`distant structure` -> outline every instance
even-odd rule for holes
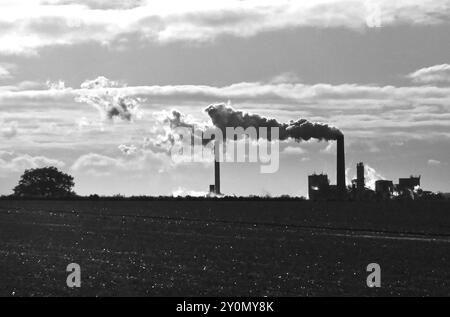
[[[364,164],[361,162],[357,164],[357,172],[356,185],[356,189],[359,191],[363,191],[365,188],[365,171]]]
[[[443,194],[425,191],[420,188],[421,184],[421,176],[411,176],[408,178],[399,178],[398,184],[394,184],[392,180],[377,180],[375,183],[375,190],[366,187],[365,167],[363,162],[359,162],[356,167],[357,173],[356,179],[352,179],[352,187],[346,188],[345,163],[344,135],[337,136],[337,154],[336,185],[331,185],[327,174],[323,174],[325,173],[308,175],[308,195],[310,200],[318,201],[319,200],[352,200],[363,201],[386,200],[394,199],[399,200],[432,200],[445,199]]]
[[[440,197],[440,194],[435,194],[431,192],[427,192],[420,189],[421,180],[421,176],[411,176],[408,178],[400,178],[398,184],[394,185],[393,180],[377,180],[375,183],[375,190],[366,187],[365,166],[363,162],[358,162],[356,168],[357,172],[356,179],[352,180],[352,186],[347,189],[346,179],[345,152],[344,135],[340,135],[336,138],[337,146],[336,169],[336,185],[331,185],[327,174],[323,174],[325,173],[308,175],[308,195],[310,200],[353,200],[366,201],[377,200],[400,199],[436,199]],[[214,144],[214,184],[209,185],[209,191],[210,195],[221,195],[220,172],[220,158],[219,154],[220,147]]]
[[[337,180],[339,185],[331,185],[327,174],[313,174],[308,176],[308,195],[310,200],[318,201],[323,200],[343,200],[347,199],[361,201],[387,200],[392,199],[405,199],[409,200],[420,199],[436,199],[440,195],[421,190],[420,187],[421,176],[411,176],[408,178],[400,178],[398,184],[394,184],[392,180],[377,180],[375,183],[375,190],[366,187],[365,180],[365,167],[363,162],[357,163],[356,168],[357,173],[356,178],[352,180],[352,187],[342,189],[342,183],[345,187],[345,180],[342,182],[342,170],[345,166],[343,155],[344,151],[342,149],[338,150],[337,165]],[[343,142],[338,142],[338,148],[342,146]]]
[[[215,181],[214,190],[215,194],[219,195],[221,194],[220,185],[220,162],[216,160],[215,163]]]
[[[346,192],[346,186],[345,165],[345,150],[344,139],[344,135],[337,136],[337,189],[339,192],[344,193]]]
[[[308,176],[308,195],[310,200],[339,200],[346,199],[347,197],[346,179],[345,172],[345,155],[344,136],[340,134],[337,138],[336,180],[336,185],[330,185],[329,179],[327,174],[314,174]]]
[[[392,196],[394,192],[394,186],[393,181],[387,180],[377,180],[375,183],[375,191],[378,197],[382,198],[383,199],[390,199]]]
[[[215,179],[214,188],[214,192],[216,195],[220,195],[221,194],[220,181],[220,162],[219,158],[220,158],[219,154],[220,148],[217,143],[215,143],[214,148],[214,157],[215,155],[214,170]]]
[[[413,190],[417,187],[420,187],[420,182],[421,176],[411,176],[408,178],[401,178],[399,179],[398,190],[402,191],[407,190]]]
[[[359,162],[356,167],[357,173],[357,178],[352,180],[352,186],[350,192],[349,190],[348,195],[352,200],[365,201],[370,200],[374,200],[375,196],[375,192],[371,189],[366,187],[365,180],[365,167],[363,162]]]
[[[325,200],[329,197],[330,187],[330,183],[327,175],[322,173],[323,174],[315,174],[308,176],[308,195],[310,200]]]

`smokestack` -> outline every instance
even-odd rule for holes
[[[219,155],[220,143],[217,139],[215,142],[214,148],[215,160],[214,170],[215,176],[215,183],[214,187],[215,191],[215,194],[219,195],[221,194],[220,187],[220,166]]]
[[[339,135],[337,138],[337,186],[338,190],[344,192],[346,188],[345,169],[345,152],[344,139],[344,135]]]

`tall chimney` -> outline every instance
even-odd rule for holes
[[[345,168],[345,152],[344,139],[344,135],[341,135],[337,137],[337,189],[343,192],[346,190]]]
[[[215,184],[214,188],[215,190],[215,194],[219,195],[221,194],[220,187],[220,161],[219,156],[220,146],[220,142],[215,141],[214,147],[215,161],[214,169],[215,177]]]

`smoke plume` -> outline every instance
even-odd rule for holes
[[[217,104],[206,107],[205,111],[210,117],[214,125],[221,130],[225,135],[227,127],[238,128],[236,127],[241,127],[245,129],[251,127],[258,129],[262,127],[270,128],[275,127],[279,127],[279,136],[280,140],[285,140],[291,138],[297,141],[304,140],[306,141],[312,138],[320,140],[335,140],[343,134],[339,129],[322,123],[314,123],[305,119],[301,119],[287,123],[281,123],[274,119],[269,119],[256,114],[250,114],[235,110],[231,107],[223,104]]]

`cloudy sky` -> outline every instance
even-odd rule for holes
[[[354,178],[356,162],[363,161],[368,165],[368,179],[385,178],[394,180],[414,174],[422,174],[422,188],[432,190],[450,191],[450,40],[450,0],[399,1],[275,0],[163,0],[0,0],[0,194],[10,194],[24,169],[52,165],[74,175],[78,194],[164,194],[203,193],[213,181],[212,163],[174,163],[167,153],[164,141],[170,131],[166,119],[174,108],[184,115],[184,120],[201,125],[211,124],[204,109],[212,103],[228,103],[236,109],[286,121],[302,118],[330,124],[340,128],[346,136],[348,179]],[[326,171],[335,182],[335,146],[333,142],[286,142],[281,143],[280,170],[274,174],[260,174],[258,164],[223,164],[222,191],[228,194],[306,195],[308,173]]]

